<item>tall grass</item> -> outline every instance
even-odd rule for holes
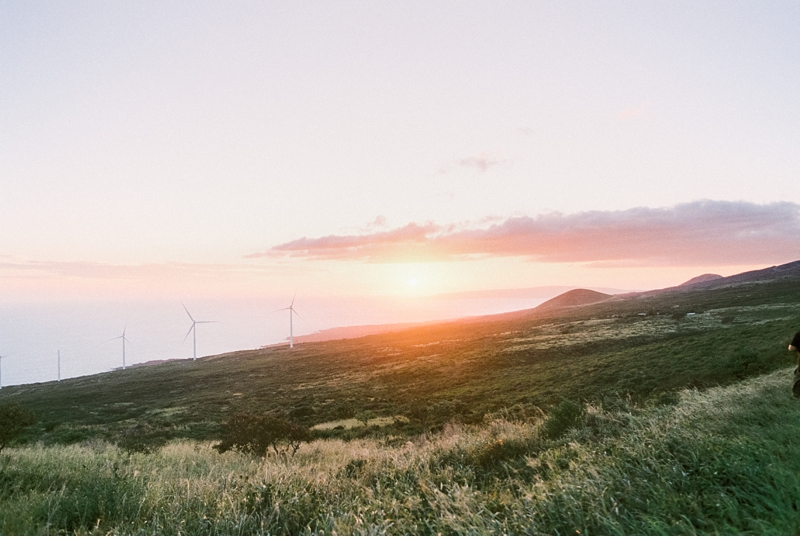
[[[15,448],[0,454],[0,532],[7,534],[535,534],[800,534],[800,404],[789,396],[787,369],[727,387],[681,392],[676,404],[637,408],[623,401],[591,406],[556,438],[545,430],[546,417],[524,422],[498,417],[481,426],[451,424],[435,435],[419,436],[410,441],[390,439],[321,440],[302,446],[294,458],[252,458],[233,453],[217,454],[208,443],[173,442],[152,454],[129,454],[105,443]]]

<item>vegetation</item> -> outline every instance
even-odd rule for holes
[[[680,290],[546,312],[525,312],[418,328],[395,333],[281,349],[245,351],[191,362],[181,361],[66,381],[0,389],[0,403],[14,401],[36,412],[40,422],[22,432],[0,456],[0,532],[7,534],[638,534],[800,534],[800,405],[791,397],[788,341],[800,325],[800,288],[796,278],[713,289]]]
[[[223,424],[223,430],[222,441],[213,447],[221,453],[234,449],[257,456],[265,456],[268,450],[272,448],[276,456],[284,456],[291,450],[291,456],[295,455],[301,444],[311,440],[311,434],[308,429],[276,414],[237,413]]]
[[[33,413],[16,403],[7,403],[0,406],[0,452],[14,439],[21,434],[24,429],[31,426],[35,423],[35,417]]]
[[[150,455],[124,453],[112,445],[98,442],[10,449],[2,458],[0,489],[0,532],[7,534],[319,534],[732,534],[796,535],[800,530],[797,507],[800,502],[800,407],[787,395],[788,368],[727,387],[678,392],[675,404],[641,407],[624,400],[584,407],[584,419],[555,440],[543,436],[542,419],[522,421],[493,417],[480,426],[449,424],[438,433],[419,436],[399,445],[390,439],[318,440],[302,446],[294,459],[253,459],[241,453],[218,454],[205,442],[172,442]]]

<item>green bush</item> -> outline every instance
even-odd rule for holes
[[[546,437],[553,439],[558,438],[568,430],[580,426],[585,415],[585,411],[582,406],[568,399],[565,399],[552,410],[543,424],[543,431]]]
[[[33,413],[25,408],[16,403],[7,403],[0,406],[0,452],[26,428],[35,423],[35,417]]]
[[[302,442],[309,442],[312,437],[309,429],[293,422],[280,415],[273,413],[269,414],[237,413],[230,417],[222,426],[223,434],[221,442],[213,447],[222,454],[232,449],[255,455],[265,456],[271,447],[277,456],[287,455],[291,450],[291,457],[296,453]]]

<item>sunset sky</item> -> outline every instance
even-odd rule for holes
[[[478,290],[564,285],[640,290],[674,285],[704,272],[729,274],[800,259],[800,2],[753,1],[571,2],[507,1],[159,2],[0,1],[0,293],[6,303],[99,299],[290,298],[296,289],[302,297],[408,297]]]

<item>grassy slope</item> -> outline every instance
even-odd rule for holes
[[[800,284],[795,280],[732,287],[720,290],[680,292],[611,302],[540,315],[535,312],[424,327],[406,331],[349,340],[305,344],[294,350],[276,349],[237,352],[193,362],[183,361],[56,382],[0,389],[0,401],[15,400],[34,410],[41,421],[29,438],[66,443],[101,435],[112,440],[133,427],[144,426],[165,438],[214,439],[219,421],[235,409],[281,410],[307,425],[352,417],[356,411],[368,410],[379,416],[405,414],[433,426],[456,416],[467,422],[482,420],[484,414],[516,405],[547,408],[565,397],[597,401],[610,395],[631,396],[636,402],[667,397],[679,388],[723,385],[786,366],[791,360],[784,344],[800,324]],[[672,315],[688,312],[697,314],[677,320]]]
[[[398,445],[372,438],[349,441],[319,440],[303,447],[293,460],[253,459],[234,454],[216,455],[207,444],[176,442],[151,455],[126,454],[102,443],[13,449],[0,455],[0,532],[7,534],[37,533],[155,534],[333,534],[692,534],[800,534],[800,403],[790,397],[788,368],[724,387],[679,392],[676,404],[638,408],[621,401],[605,407],[590,407],[584,420],[555,441],[545,438],[539,421],[518,422],[498,417],[482,426],[450,425],[437,434],[414,438],[412,444]]]

